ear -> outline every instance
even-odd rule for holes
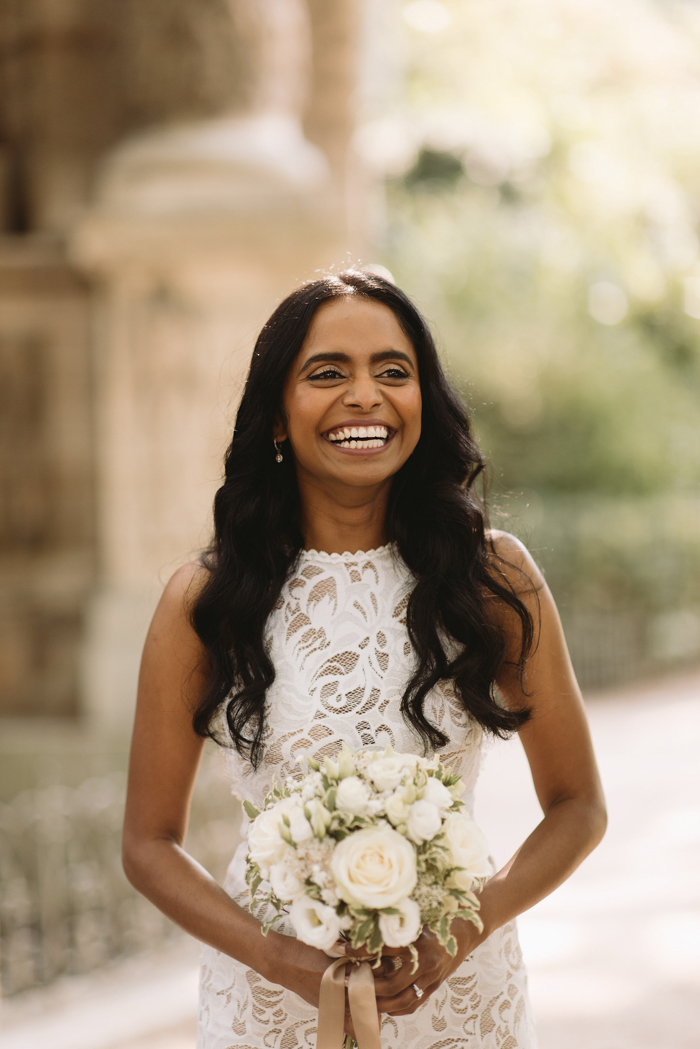
[[[276,414],[273,426],[273,439],[279,443],[288,439],[287,428],[285,422],[279,414]]]

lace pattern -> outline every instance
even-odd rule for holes
[[[306,752],[318,759],[334,754],[344,740],[351,749],[378,748],[390,743],[399,751],[422,752],[422,741],[400,713],[400,701],[416,662],[406,629],[406,606],[415,581],[392,545],[363,553],[343,554],[303,551],[292,570],[268,623],[266,640],[277,675],[267,697],[263,760],[256,771],[233,750],[226,753],[234,794],[259,805],[274,782],[298,771],[298,758]],[[492,934],[413,1016],[383,1019],[382,1045],[390,1049],[457,1049],[535,1049],[536,1045],[516,929],[513,923]],[[198,1049],[294,1049],[315,1046],[316,1011],[296,996],[225,955],[205,947],[201,975]],[[478,777],[482,731],[463,711],[449,683],[440,683],[426,700],[426,714],[451,740],[440,756],[465,780],[468,803]],[[242,843],[232,861],[224,887],[241,906],[249,906],[244,879],[246,843]],[[293,928],[285,923],[279,930],[293,936]]]

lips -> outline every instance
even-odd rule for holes
[[[373,449],[385,447],[393,432],[390,428],[381,424],[365,426],[339,427],[328,432],[325,436],[335,446],[346,449]]]

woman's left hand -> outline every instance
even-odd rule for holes
[[[382,955],[400,959],[401,964],[392,974],[376,976],[375,983],[378,1011],[392,1015],[404,1015],[414,1013],[442,983],[482,941],[483,937],[474,924],[461,919],[454,919],[451,930],[457,941],[457,953],[453,958],[441,944],[433,932],[425,927],[414,945],[418,953],[418,966],[413,974],[413,959],[408,948],[383,948]],[[414,985],[424,992],[418,998]]]

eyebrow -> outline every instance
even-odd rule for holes
[[[300,374],[321,363],[347,363],[351,360],[350,355],[341,351],[330,351],[311,355],[304,363],[300,370]],[[414,363],[409,355],[403,351],[391,349],[374,352],[370,357],[370,363],[375,364],[387,360],[400,360],[405,362],[413,369]]]

